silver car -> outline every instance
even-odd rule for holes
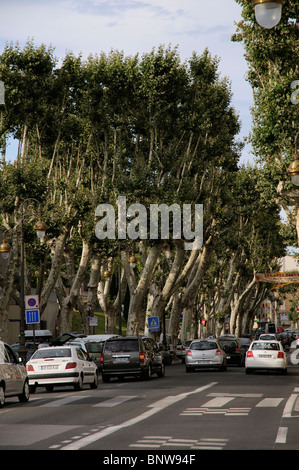
[[[4,406],[6,397],[10,397],[17,396],[20,402],[28,402],[29,398],[29,384],[26,368],[21,364],[20,360],[16,355],[11,347],[0,340],[0,409]]]
[[[217,341],[213,339],[214,340],[194,340],[190,345],[189,349],[186,350],[185,364],[186,368],[186,372],[190,372],[193,370],[201,368],[216,368],[222,371],[226,370],[227,361],[226,354],[223,350],[220,345]]]

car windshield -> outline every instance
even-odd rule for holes
[[[252,350],[280,350],[280,348],[279,343],[269,342],[257,342],[252,344]]]
[[[105,351],[114,352],[122,352],[139,351],[139,349],[138,340],[124,340],[118,341],[120,340],[117,340],[113,341],[108,341],[106,342]]]
[[[69,348],[42,349],[44,348],[37,350],[32,359],[55,358],[58,357],[71,357],[71,349]]]
[[[195,350],[204,350],[217,349],[217,343],[213,342],[198,342],[191,344],[191,345],[190,349]]]

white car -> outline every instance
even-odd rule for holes
[[[26,365],[29,381],[30,391],[34,394],[36,387],[45,386],[47,391],[52,391],[55,385],[74,385],[75,390],[82,390],[84,384],[89,384],[91,388],[97,388],[98,384],[98,369],[95,363],[89,359],[86,353],[79,347],[68,345],[70,346],[63,346],[49,347],[38,349],[32,356]]]
[[[29,386],[27,373],[25,367],[10,346],[0,340],[0,409],[4,406],[6,397],[10,397],[17,396],[20,402],[28,403],[29,397]]]
[[[254,370],[276,370],[280,371],[284,374],[288,373],[287,372],[287,358],[282,345],[280,341],[274,340],[254,340],[251,344],[247,352],[245,362],[245,371],[247,374]]]
[[[209,340],[193,340],[190,345],[186,352],[185,362],[186,368],[186,372],[190,372],[193,370],[201,368],[216,368],[222,371],[226,371],[227,362],[227,358],[226,354],[217,341],[213,339]]]
[[[263,333],[265,334],[261,334],[258,339],[261,340],[277,340],[277,336],[275,334],[269,333]]]

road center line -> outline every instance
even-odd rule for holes
[[[199,393],[217,384],[217,382],[214,382],[198,388],[190,392],[184,393],[171,397],[166,397],[166,399],[160,400],[154,404],[150,405],[151,409],[134,418],[128,420],[121,424],[109,427],[98,432],[71,443],[61,448],[61,450],[77,450],[118,431],[124,428],[129,427],[139,422],[144,420],[161,411],[172,404],[177,402],[193,394]]]

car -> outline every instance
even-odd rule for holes
[[[233,338],[230,336],[222,336],[218,338],[218,341],[222,348],[226,352],[227,358],[227,365],[237,365],[241,367],[243,367],[245,362],[245,353],[240,342],[237,338]]]
[[[245,368],[246,374],[248,374],[255,370],[275,370],[280,371],[284,374],[288,373],[287,372],[287,358],[282,345],[280,341],[276,340],[254,340],[251,344],[246,354],[245,364]]]
[[[260,327],[260,328],[257,329],[255,333],[255,339],[259,339],[259,336],[262,334],[266,333],[265,329]]]
[[[276,334],[264,333],[266,334],[262,334],[259,336],[259,340],[277,340],[277,336]]]
[[[103,351],[101,355],[102,377],[102,381],[105,383],[109,382],[111,378],[116,377],[120,379],[130,376],[145,379],[150,379],[154,373],[159,377],[165,376],[165,366],[163,362],[163,357],[159,348],[155,341],[148,337],[134,336],[127,336],[106,340]]]
[[[239,341],[243,350],[244,350],[244,353],[246,353],[251,343],[251,339],[247,337],[242,337],[238,338]]]
[[[67,341],[70,341],[75,339],[87,337],[85,336],[88,336],[82,333],[74,332],[67,332],[60,335],[50,342],[50,346],[60,346],[64,345]]]
[[[35,343],[31,341],[27,341],[25,342],[26,356],[26,362],[29,360],[33,353],[37,350],[38,346],[38,344],[37,342]],[[10,346],[19,357],[19,355],[20,343],[17,342],[10,345]]]
[[[185,363],[186,353],[189,348],[191,343],[192,343],[193,340],[187,340],[187,342],[186,340],[182,346],[181,355],[182,364],[183,363]]]
[[[278,340],[281,342],[284,348],[289,347],[290,347],[295,338],[292,332],[287,332],[285,331],[276,335]]]
[[[30,391],[34,393],[37,387],[46,387],[46,391],[52,391],[55,385],[73,385],[76,390],[82,390],[85,383],[89,384],[91,388],[98,388],[98,382],[99,372],[96,365],[87,355],[82,349],[76,346],[69,345],[67,346],[57,346],[42,348],[37,350],[26,364],[29,381]]]
[[[166,349],[165,348],[162,343],[157,343],[156,341],[151,338],[154,342],[158,349],[159,349],[162,356],[163,364],[166,365],[171,365],[173,360],[173,355],[170,350]],[[139,335],[143,338],[148,338],[148,336],[146,335]]]
[[[226,354],[221,347],[221,345],[215,339],[207,340],[197,340],[193,340],[190,345],[186,352],[185,363],[186,373],[202,368],[216,368],[222,371],[226,370],[227,363],[227,359]]]
[[[29,401],[30,393],[28,375],[25,366],[21,363],[21,359],[18,357],[10,346],[2,341],[0,341],[0,408],[4,408],[6,397],[10,397],[17,396],[20,402],[25,403]]]
[[[71,345],[80,347],[82,349],[97,366],[100,372],[101,367],[100,362],[100,356],[102,352],[103,348],[104,341],[99,342],[95,341],[91,341],[88,337],[84,338],[80,338],[69,341],[66,342],[65,345]]]

